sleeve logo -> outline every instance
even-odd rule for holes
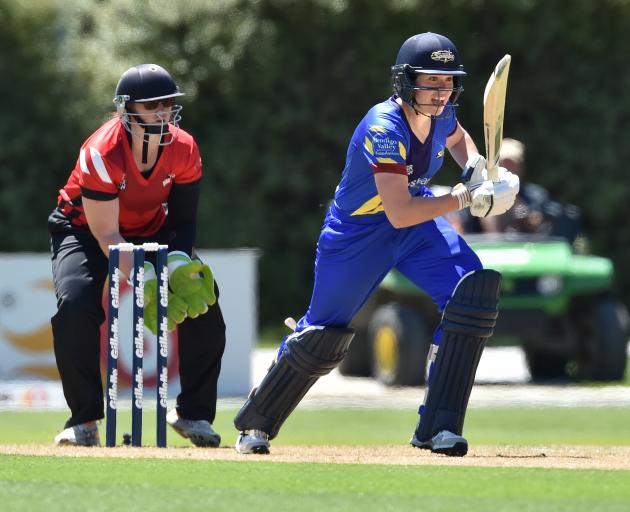
[[[379,133],[372,135],[372,142],[374,154],[377,157],[396,157],[400,158],[399,144],[398,140],[391,138],[386,134]]]

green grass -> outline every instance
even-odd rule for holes
[[[466,436],[472,444],[547,445],[551,444],[614,445],[630,445],[630,410],[626,408],[550,408],[533,408],[469,409],[466,420]],[[361,409],[335,409],[311,410],[297,409],[290,417],[274,444],[303,444],[316,445],[337,444],[374,445],[406,443],[412,434],[417,418],[416,410],[386,409],[371,410]],[[60,430],[67,416],[65,412],[0,412],[0,444],[50,443],[55,434]],[[236,410],[219,410],[214,426],[223,435],[223,444],[232,444],[237,434],[232,423]],[[147,410],[144,415],[143,443],[155,444],[155,415]],[[118,419],[118,438],[122,438],[122,433],[130,430],[131,420],[129,411],[120,411]],[[185,446],[189,443],[169,430],[168,435],[169,446]],[[104,423],[100,431],[104,435]]]
[[[15,456],[0,456],[0,497],[3,511],[104,511],[111,512],[163,510],[175,511],[196,510],[229,511],[253,510],[257,512],[290,510],[301,511],[391,511],[407,510],[487,512],[552,511],[626,512],[630,503],[629,473],[621,471],[506,469],[491,468],[302,464],[222,462],[142,459],[81,459]]]
[[[42,457],[0,455],[0,508],[3,512],[32,511],[56,512],[76,510],[118,512],[144,510],[192,511],[196,510],[315,511],[378,511],[555,512],[621,512],[630,510],[630,471],[611,470],[466,467],[466,457],[456,466],[425,466],[278,463],[247,459],[237,462],[224,461]],[[555,444],[596,445],[630,445],[630,411],[623,408],[565,408],[511,409],[470,409],[465,432],[471,444],[551,445]],[[415,411],[393,410],[298,410],[291,417],[274,445],[289,444],[406,444],[417,419]],[[67,414],[59,412],[0,412],[0,444],[48,443],[64,422]],[[224,435],[224,444],[231,444],[237,435],[231,423],[236,410],[220,410],[214,426]],[[154,417],[147,411],[144,422],[146,444],[154,443]],[[119,437],[130,423],[130,413],[122,412],[119,418]],[[169,432],[169,445],[186,446],[187,442]]]

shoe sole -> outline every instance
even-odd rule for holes
[[[246,454],[251,454],[266,455],[270,453],[270,450],[268,445],[264,444],[260,444],[252,447],[244,451],[242,451],[237,448],[236,449],[237,453],[248,455]]]
[[[440,448],[431,448],[432,453],[442,454],[448,456],[458,457],[462,457],[466,455],[468,450],[468,444],[461,442],[457,442],[453,446]]]
[[[210,438],[203,436],[193,434],[189,434],[182,430],[172,425],[170,425],[180,436],[191,441],[195,446],[200,447],[210,447],[215,448],[220,445],[221,438],[218,434],[216,438]]]
[[[214,448],[219,447],[221,440],[220,435],[216,438],[208,438],[204,436],[191,435],[189,438],[194,445],[198,447],[210,447]]]
[[[411,445],[416,448],[420,449],[429,450],[433,453],[456,457],[462,457],[466,455],[468,450],[468,444],[463,442],[458,442],[451,446],[445,447],[441,447],[435,448],[428,443],[424,444],[414,444],[412,441]]]
[[[239,453],[245,455],[251,454],[262,455],[266,455],[270,453],[270,451],[268,447],[264,446],[256,446],[246,451],[236,450]]]
[[[91,448],[100,447],[100,444],[80,444],[64,440],[64,441],[55,442],[55,445],[65,447],[65,446],[76,447],[84,447]]]

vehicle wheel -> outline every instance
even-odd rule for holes
[[[605,381],[621,380],[624,376],[627,360],[628,324],[628,313],[624,305],[609,300],[596,303],[593,307],[591,313],[591,322],[592,328],[590,345],[591,351],[591,359],[590,363],[591,371],[589,377],[594,380]]]
[[[431,342],[431,336],[428,330],[427,324],[419,313],[408,307],[392,303],[380,307],[375,312],[369,324],[368,331],[368,337],[372,351],[372,366],[374,378],[388,386],[419,386],[425,382],[425,372],[426,358]]]
[[[346,376],[351,376],[368,377],[372,375],[371,354],[365,329],[359,330],[357,329],[354,337],[350,345],[348,352],[338,367],[340,374]]]
[[[567,377],[567,369],[568,357],[548,352],[540,351],[525,347],[524,349],[526,357],[528,368],[533,381],[543,381],[555,379],[563,379]]]

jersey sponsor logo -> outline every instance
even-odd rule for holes
[[[436,158],[443,158],[444,156],[444,149],[440,150],[436,155]]]
[[[430,180],[430,178],[429,178],[423,177],[425,178],[418,178],[414,180],[409,181],[408,186],[410,188],[415,188],[422,185],[426,185]],[[406,168],[408,179],[412,176],[414,171],[413,164],[411,164],[406,166]]]
[[[455,57],[451,50],[438,50],[431,53],[431,59],[435,61],[439,61],[445,63],[451,62],[455,60]]]
[[[173,173],[169,173],[162,183],[163,187],[166,187],[171,183],[175,176]]]
[[[399,141],[390,137],[386,134],[381,133],[372,134],[372,147],[374,156],[382,158],[400,158]]]
[[[428,184],[430,180],[430,178],[424,177],[423,178],[419,178],[409,182],[408,185],[409,188],[416,188],[420,186]]]
[[[383,126],[378,125],[374,125],[369,128],[368,132],[365,136],[364,142],[364,146],[368,153],[376,157],[378,162],[393,163],[398,163],[401,159],[406,160],[406,149],[403,143],[398,139],[390,137],[390,131]]]

